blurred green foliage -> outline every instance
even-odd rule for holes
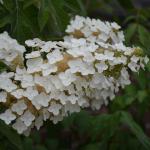
[[[0,121],[0,150],[102,150],[150,150],[150,132],[147,127],[147,124],[150,124],[150,119],[148,119],[147,114],[150,115],[150,63],[148,63],[144,71],[141,71],[137,74],[132,74],[131,76],[132,84],[128,86],[118,94],[116,98],[110,103],[108,107],[103,107],[102,110],[94,112],[90,110],[84,110],[77,114],[74,114],[66,118],[61,122],[54,126],[51,122],[46,122],[43,128],[39,131],[33,131],[29,137],[20,136],[17,133]],[[105,20],[116,21],[122,26],[124,31],[125,31],[126,45],[134,45],[142,47],[145,53],[150,57],[150,6],[144,6],[141,7],[136,5],[136,1],[130,0],[12,0],[3,0],[3,4],[0,4],[0,32],[8,31],[11,36],[17,39],[20,43],[24,43],[25,40],[31,38],[38,37],[44,40],[60,40],[65,33],[66,26],[72,16],[77,15],[88,16]],[[0,62],[0,71],[7,69],[5,65]]]

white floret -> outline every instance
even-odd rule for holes
[[[107,60],[114,60],[115,59],[114,56],[114,52],[106,51],[104,51],[104,54],[95,53],[95,58],[98,60],[104,61]]]
[[[41,71],[41,66],[43,63],[43,59],[39,57],[31,59],[29,59],[27,61],[27,71],[28,73],[32,73]]]
[[[50,121],[51,119],[54,124],[58,123],[58,122],[63,120],[64,117],[63,116],[59,114],[60,115],[54,116],[53,115],[50,119]]]
[[[58,76],[61,80],[64,85],[65,86],[69,86],[72,82],[76,80],[76,76],[69,71],[71,70],[67,70],[63,73],[62,71]]]
[[[52,49],[56,49],[60,48],[56,45],[59,43],[55,42],[49,41],[48,42],[44,42],[46,43],[42,46],[41,47],[41,52],[47,52],[47,53],[51,51]]]
[[[42,109],[43,120],[45,121],[50,118],[50,114],[48,110],[46,109],[48,108],[43,108],[45,109]]]
[[[34,86],[33,76],[31,74],[27,73],[27,72],[25,68],[21,69],[18,67],[17,67],[15,75],[15,80],[17,80],[21,81],[21,86],[24,88],[26,88],[30,86]]]
[[[49,76],[45,77],[37,75],[36,75],[34,79],[35,83],[38,85],[39,85],[45,89],[47,93],[48,93],[55,90],[56,88],[55,89],[55,84],[53,84],[52,80],[51,82],[51,77]]]
[[[18,133],[21,134],[28,129],[28,128],[23,121],[22,121],[18,118],[14,124],[11,126],[16,130],[17,130]]]
[[[7,92],[3,91],[1,91],[0,94],[0,102],[4,102],[3,103],[7,101]]]
[[[57,71],[57,66],[53,64],[46,63],[41,66],[42,70],[43,77],[44,76],[48,76],[48,75]]]
[[[30,53],[26,54],[25,58],[27,59],[34,58],[42,56],[41,55],[39,51],[33,51]]]
[[[62,105],[54,102],[51,102],[51,104],[49,108],[48,109],[49,112],[53,113],[54,116],[57,116],[58,115],[60,110],[62,107]]]
[[[72,102],[67,102],[65,106],[64,107],[66,114],[67,112],[71,113],[76,112],[80,112],[80,107],[77,103],[75,104],[70,103]]]
[[[6,64],[11,65],[11,61],[12,62],[18,57],[20,57],[23,62],[23,53],[26,51],[24,46],[20,45],[16,40],[11,38],[8,34],[7,32],[4,32],[0,34],[0,59],[4,61]]]
[[[7,90],[5,91],[10,92],[16,89],[17,87],[17,85],[13,83],[11,79],[10,79],[13,75],[14,77],[14,74],[8,73],[4,73],[0,74],[0,89]]]
[[[71,95],[67,97],[68,101],[72,103],[70,104],[76,104],[77,100],[78,102],[79,97],[75,95]]]
[[[34,97],[31,101],[32,103],[36,108],[37,109],[39,110],[41,107],[47,107],[49,105],[50,99],[49,95],[47,95],[43,92]]]
[[[149,61],[149,59],[146,55],[144,58],[144,62],[147,64]]]
[[[27,107],[27,106],[24,102],[24,100],[21,100],[16,103],[12,105],[11,109],[12,111],[17,113],[18,115],[22,115],[25,109],[26,111]]]
[[[105,62],[99,62],[101,63],[96,63],[95,66],[98,70],[99,73],[102,73],[103,71],[108,69],[108,65],[105,64]]]
[[[49,62],[49,64],[53,64],[63,59],[63,56],[59,49],[57,49],[52,52],[47,54],[47,58]]]
[[[94,74],[95,72],[95,70],[93,66],[91,65],[93,64],[89,64],[85,63],[80,59],[75,59],[77,60],[72,60],[68,62],[68,64],[70,68],[71,73],[74,73],[81,72],[82,75]]]
[[[41,115],[37,117],[35,121],[35,125],[37,129],[38,131],[42,125],[43,127],[43,116]]]
[[[59,79],[58,75],[51,75],[50,77],[52,84],[53,82],[54,88],[56,88],[58,90],[63,90],[64,88],[63,82],[62,84],[60,77]]]
[[[116,29],[117,30],[121,28],[116,22],[112,22],[114,23],[111,23],[112,28]]]
[[[12,95],[18,99],[22,98],[23,96],[24,90],[22,89],[17,89],[13,91],[12,90],[11,95]]]
[[[22,120],[24,124],[28,127],[30,126],[35,119],[35,117],[28,109],[20,118],[21,122]]]
[[[40,38],[35,38],[32,40],[26,40],[25,43],[28,47],[38,47],[42,46],[45,42],[39,39]]]
[[[33,87],[30,87],[26,88],[27,89],[23,92],[23,96],[26,97],[30,100],[31,100],[36,96],[38,95],[38,91],[34,88]]]
[[[9,109],[8,108],[5,112],[0,114],[0,119],[4,121],[7,125],[11,123],[12,121],[16,119],[16,115],[12,113],[13,112]]]

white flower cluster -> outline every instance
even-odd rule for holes
[[[5,33],[0,34],[0,60],[4,62],[4,63],[12,68],[15,68],[17,65],[21,65],[19,66],[23,65],[24,57],[23,59],[23,54],[25,51],[25,47],[21,45],[14,39],[13,39],[9,36],[7,32],[3,32]]]
[[[67,27],[66,31],[68,35],[64,37],[64,41],[50,41],[46,42],[39,39],[27,40],[25,42],[27,46],[32,48],[33,51],[25,54],[25,62],[24,66],[19,66],[18,55],[21,59],[23,63],[23,53],[25,52],[25,48],[18,44],[16,40],[10,38],[6,32],[0,34],[0,59],[8,65],[12,65],[14,61],[18,63],[14,65],[16,66],[15,71],[0,72],[0,100],[1,104],[8,108],[4,112],[0,114],[0,118],[7,124],[11,124],[13,128],[17,130],[18,133],[28,135],[34,126],[38,129],[43,125],[43,122],[49,119],[56,123],[62,120],[64,116],[74,112],[79,112],[81,108],[91,107],[93,109],[99,109],[103,105],[107,105],[109,101],[115,97],[115,93],[119,91],[119,87],[123,87],[131,83],[130,82],[128,71],[137,72],[140,68],[144,68],[144,63],[148,63],[148,58],[143,56],[141,48],[135,47],[127,47],[123,44],[124,38],[123,32],[119,30],[120,26],[116,23],[103,22],[99,20],[76,16]]]

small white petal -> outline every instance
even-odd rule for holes
[[[58,104],[54,102],[53,101],[48,109],[48,111],[54,114],[55,116],[59,114],[60,109],[62,108],[62,105]]]
[[[28,127],[33,123],[31,122],[35,120],[35,116],[28,110],[20,117],[20,120],[24,122],[24,124]]]
[[[0,102],[6,102],[7,100],[7,92],[2,91],[1,93],[0,91]]]
[[[10,109],[7,109],[5,112],[0,114],[0,119],[4,121],[7,125],[11,123],[12,121],[16,119],[15,113],[14,115]]]
[[[63,59],[63,55],[61,53],[59,49],[58,49],[54,50],[54,51],[47,54],[47,59],[48,57],[49,64],[53,64]]]

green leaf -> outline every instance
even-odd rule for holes
[[[38,2],[38,0],[25,0],[24,3],[23,8],[25,9]]]
[[[111,138],[115,133],[118,127],[119,119],[119,117],[117,113],[113,113],[115,114],[102,114],[99,116],[95,117],[94,116],[92,121],[91,119],[91,126],[89,128],[89,132],[91,135],[92,140],[95,140],[99,135],[103,140],[107,140]],[[91,129],[93,130],[90,130]]]
[[[143,102],[148,95],[146,90],[141,90],[139,91],[138,91],[137,95],[139,102]]]
[[[17,150],[23,150],[21,139],[19,135],[14,131],[12,130],[6,125],[1,121],[0,122],[0,133],[6,137],[7,137],[7,138],[11,144],[14,144],[12,145],[17,146],[15,147],[19,149]]]
[[[79,8],[75,6],[71,3],[70,3],[65,0],[64,2],[64,6],[70,11],[73,13],[76,13],[76,15],[79,10],[77,9]]]
[[[133,37],[136,32],[137,28],[137,24],[135,23],[131,23],[133,24],[130,24],[127,28],[125,32],[126,43],[128,44],[132,42],[131,41]]]
[[[63,35],[67,25],[69,22],[70,17],[68,16],[67,12],[63,9],[64,5],[64,4],[63,0],[50,0],[49,3],[50,1],[51,16],[52,22],[51,20],[52,25],[52,29],[56,30],[55,31],[55,35],[56,33],[57,35],[62,37],[62,35]]]
[[[75,114],[74,115],[76,116],[74,116],[72,121],[70,122],[75,121],[73,123],[77,126],[78,130],[78,132],[82,134],[88,132],[91,124],[90,124],[92,120],[92,119],[88,112],[84,111],[79,112],[81,113]],[[80,125],[79,123],[80,121]]]
[[[146,72],[147,71],[142,70],[141,69],[137,75],[135,72],[134,77],[138,82],[139,87],[142,89],[146,89],[148,85],[148,81],[147,83],[148,78],[145,77],[147,77]]]
[[[83,15],[86,16],[87,14],[86,10],[83,3],[82,4],[82,0],[76,0],[78,4],[80,7],[80,9]]]
[[[14,37],[20,42],[24,44],[24,41],[27,39],[34,38],[32,37],[37,37],[39,33],[39,29],[37,23],[38,25],[37,19],[37,15],[36,8],[34,7],[30,7],[27,9],[23,10],[22,5],[18,5],[18,8],[16,12],[15,13],[15,14],[17,18],[13,18],[13,20],[11,24],[12,24],[12,30],[13,28],[12,35]]]
[[[125,91],[128,95],[133,96],[135,96],[137,91],[135,90],[137,90],[135,86],[133,85],[129,85],[125,87]]]
[[[138,27],[139,39],[143,46],[148,49],[150,48],[150,33],[149,32],[144,26],[140,25]]]
[[[136,99],[137,97],[137,90],[136,86],[132,85],[128,85],[128,87],[127,85],[123,91],[124,91],[124,95],[122,92],[122,95],[118,96],[116,96],[114,100],[110,105],[111,110],[114,111],[124,109],[131,105],[131,104],[136,101],[134,100],[138,100]]]
[[[145,149],[149,150],[150,148],[150,139],[146,136],[141,128],[133,119],[129,113],[121,111],[123,112],[121,112],[121,116],[120,118],[122,123],[127,125],[135,136],[136,136],[139,141],[145,148]]]
[[[16,7],[17,0],[16,1],[8,0],[3,0],[3,5],[8,11],[12,13],[13,12],[15,7]]]
[[[72,1],[68,0],[63,0],[63,5],[68,9],[65,11],[69,10],[69,13],[75,15],[79,14],[78,15],[86,16],[87,12],[85,8],[85,3],[84,5],[83,0],[76,0]]]
[[[59,149],[58,145],[59,147],[59,142],[57,138],[50,138],[52,139],[47,139],[46,142],[46,144],[49,150],[52,150],[50,149],[55,150]]]
[[[32,139],[26,137],[24,140],[23,144],[24,150],[33,150],[33,143]]]
[[[4,27],[6,25],[11,23],[11,18],[8,14],[7,16],[1,18],[0,21],[0,28]]]
[[[52,14],[50,7],[49,8],[50,4],[49,6],[49,0],[41,0],[39,11],[38,16],[38,22],[40,27],[40,31],[42,31],[48,21],[50,15],[50,11]]]
[[[132,16],[129,16],[126,18],[125,19],[123,23],[123,24],[127,24],[128,22],[133,20],[137,18],[136,17],[135,15],[130,15]]]

